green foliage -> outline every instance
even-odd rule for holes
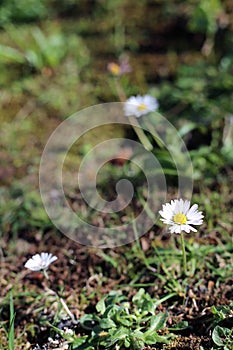
[[[220,0],[198,0],[192,12],[191,19],[190,17],[189,24],[190,30],[196,32],[201,32],[214,34],[217,30],[218,26],[217,27],[217,22],[216,20],[218,15],[223,12],[223,10],[222,5]]]
[[[72,343],[73,349],[111,349],[121,348],[140,349],[144,346],[159,343],[168,343],[169,339],[172,335],[165,332],[168,314],[160,312],[155,314],[157,308],[161,301],[153,299],[144,289],[140,289],[134,296],[130,304],[127,297],[115,291],[110,292],[107,296],[100,300],[96,306],[97,314],[87,314],[81,317],[80,322],[84,330],[91,332],[91,334],[75,338]]]
[[[228,350],[232,350],[233,348],[233,328],[230,330],[229,328],[217,326],[213,329],[212,338],[215,344],[221,348],[219,349]]]
[[[55,68],[63,62],[64,58],[68,56],[71,53],[76,60],[80,69],[88,63],[88,52],[85,46],[79,37],[71,35],[67,38],[60,30],[59,28],[49,28],[48,33],[44,33],[39,27],[32,27],[29,33],[27,27],[16,27],[7,25],[5,29],[8,35],[11,39],[16,48],[13,48],[6,45],[1,45],[0,49],[0,60],[6,63],[15,63],[28,65],[39,71],[41,71],[44,67]]]
[[[213,325],[214,323],[214,325],[218,324],[217,325],[222,321],[230,317],[233,317],[233,302],[231,302],[230,305],[223,305],[215,307],[214,305],[212,308],[212,313],[214,317]]]
[[[25,63],[25,59],[23,55],[16,49],[7,46],[1,45],[0,44],[1,60],[7,62],[21,63]]]
[[[34,229],[37,228],[43,231],[52,225],[43,207],[41,200],[40,194],[36,191],[32,191],[28,192],[25,188],[25,192],[20,188],[16,186],[9,192],[1,188],[0,211],[1,216],[0,225],[1,230],[4,234],[10,230],[12,233],[16,234],[22,230],[25,229],[29,230],[30,228]]]
[[[7,305],[9,308],[9,313],[8,311],[9,317],[9,322],[3,322],[1,318],[2,308],[3,303],[1,301],[0,314],[0,323],[2,327],[4,333],[6,337],[8,344],[8,349],[10,350],[14,350],[15,348],[15,335],[14,331],[15,317],[14,305],[13,294],[11,290],[5,297],[6,300],[7,298]],[[0,338],[1,340],[1,336],[0,334]]]
[[[46,0],[19,0],[21,1],[13,0],[3,0],[0,4],[0,26],[7,24],[5,23],[20,22],[30,22],[44,18],[46,18],[48,14],[48,8],[46,5]]]
[[[41,30],[38,26],[31,26],[29,31],[27,26],[15,26],[9,25],[5,26],[7,44],[0,44],[0,57],[2,76],[1,74],[0,85],[7,85],[7,89],[13,90],[19,95],[29,94],[32,100],[34,98],[40,106],[45,106],[45,113],[51,113],[51,110],[64,117],[71,114],[81,108],[82,104],[90,104],[95,103],[95,96],[92,95],[93,87],[87,82],[81,82],[80,75],[90,64],[90,56],[89,51],[83,39],[73,33],[65,34],[59,25],[46,24]],[[15,73],[9,76],[9,70]],[[26,125],[26,120],[24,120],[22,125]],[[11,125],[11,129],[14,129],[14,125]]]
[[[216,347],[215,345],[213,349],[233,350],[233,302],[231,302],[230,305],[213,306],[212,309],[213,318],[212,323],[213,330],[212,333],[212,337],[214,344],[218,346]]]
[[[189,65],[181,65],[179,69],[174,83],[163,83],[159,92],[159,98],[161,102],[161,109],[168,108],[175,111],[177,107],[180,113],[171,115],[171,120],[180,132],[189,148],[194,170],[194,179],[202,179],[204,173],[206,181],[211,180],[218,175],[219,168],[223,168],[226,164],[232,164],[232,154],[230,150],[232,146],[232,140],[231,136],[232,131],[232,127],[229,116],[233,113],[232,94],[233,80],[230,71],[231,65],[222,67],[221,63],[217,66],[211,65],[203,60],[195,64]],[[227,124],[230,129],[226,132]],[[215,168],[218,163],[218,169]]]

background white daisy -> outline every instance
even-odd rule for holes
[[[44,252],[40,253],[42,254],[36,254],[26,262],[24,266],[29,269],[33,271],[37,271],[46,270],[49,266],[50,264],[56,260],[57,260],[57,257],[52,255],[52,254]]]
[[[127,99],[125,103],[124,110],[125,116],[131,116],[140,117],[154,111],[158,109],[159,105],[158,106],[158,101],[152,96],[147,94],[147,95],[142,96],[138,95],[136,96],[132,96],[128,99]]]

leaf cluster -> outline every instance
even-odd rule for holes
[[[126,348],[135,349],[140,349],[147,345],[152,345],[158,343],[168,343],[169,339],[172,335],[166,333],[166,324],[168,317],[168,312],[155,312],[161,301],[153,298],[141,288],[133,297],[131,304],[128,300],[127,297],[115,291],[111,291],[108,295],[101,299],[96,306],[97,314],[87,314],[80,318],[80,322],[83,329],[86,334],[78,337],[72,343],[73,349],[84,349],[88,350],[97,349],[122,349]]]

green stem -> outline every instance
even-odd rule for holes
[[[129,116],[130,123],[138,137],[140,141],[145,148],[146,150],[151,151],[153,148],[153,146],[144,132],[142,128],[135,117],[133,116]],[[121,102],[123,102],[126,100],[126,96],[122,87],[117,78],[114,79],[114,80],[118,96],[119,96]]]
[[[124,102],[126,100],[126,96],[124,91],[120,83],[118,78],[114,78],[114,81],[117,93],[119,98],[121,102]]]
[[[182,231],[180,235],[181,239],[181,244],[183,259],[183,271],[186,276],[187,274],[187,263],[186,256],[185,245],[183,232]]]
[[[149,131],[150,131],[152,136],[157,144],[161,149],[165,149],[165,146],[163,141],[158,134],[155,129],[155,128],[150,122],[146,121],[145,124],[148,130]]]
[[[75,320],[74,316],[69,309],[67,305],[63,299],[64,298],[59,297],[58,293],[54,290],[48,287],[48,282],[43,285],[45,286],[45,287],[51,294],[55,295],[58,300],[61,304],[63,308],[72,320],[74,323],[75,321]],[[48,281],[49,281],[49,278],[47,273],[45,269],[43,271],[44,275],[47,280]]]
[[[144,146],[146,150],[151,151],[153,149],[153,145],[152,145],[147,137],[143,131],[143,130],[140,125],[137,121],[135,117],[131,116],[129,117],[128,117],[134,130],[143,146]]]
[[[49,280],[49,277],[47,273],[46,269],[44,269],[43,272],[44,275],[47,280]]]

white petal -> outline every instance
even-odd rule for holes
[[[182,230],[181,229],[180,225],[174,224],[169,228],[169,229],[171,233],[175,233],[180,234]]]
[[[52,258],[51,256],[50,263],[51,263],[57,260],[58,259],[57,256],[53,256]]]
[[[204,217],[203,215],[199,213],[196,213],[192,215],[191,214],[187,215],[187,224],[199,225],[203,223],[203,217]]]
[[[26,262],[24,266],[27,268],[31,269],[32,271],[36,271],[43,270],[47,269],[50,264],[54,261],[57,260],[57,257],[52,255],[53,254],[49,253],[51,254],[43,252],[40,254],[36,254]]]
[[[189,200],[185,200],[184,202],[183,209],[183,214],[185,214],[186,215],[190,207],[190,201]]]
[[[164,219],[160,218],[160,220],[164,223],[169,225],[173,225],[173,222],[172,221],[168,219]]]
[[[191,215],[195,213],[193,212],[196,212],[198,208],[198,205],[196,204],[194,204],[189,210],[187,214],[187,215]]]
[[[34,271],[38,271],[42,268],[37,264],[39,263],[35,263],[35,262],[32,258],[30,259],[26,262],[24,266],[29,269]]]
[[[32,257],[31,259],[35,262],[39,263],[41,259],[41,256],[38,254],[37,254],[33,256]]]
[[[203,224],[203,220],[189,220],[191,221],[187,221],[187,224],[195,225],[199,225]]]
[[[182,230],[183,230],[188,233],[190,233],[190,231],[197,232],[197,230],[191,226],[187,224],[183,225],[180,226],[182,226]]]
[[[179,200],[177,200],[175,201],[174,214],[181,213],[183,212],[183,200],[181,199]]]
[[[163,210],[158,212],[160,213],[159,214],[166,219],[172,219],[173,215],[173,212],[169,209],[171,208],[163,208]]]

